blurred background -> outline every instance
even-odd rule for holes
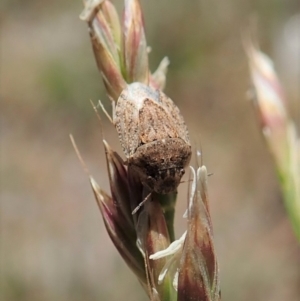
[[[73,134],[87,166],[102,188],[109,191],[100,126],[89,101],[101,99],[108,109],[109,104],[92,52],[86,24],[78,18],[83,6],[81,1],[1,0],[1,126],[0,289],[0,301],[34,301],[125,300],[147,300],[145,294],[114,248],[107,235],[87,178],[80,165],[70,142],[69,133]],[[168,74],[166,92],[180,108],[189,128],[194,147],[202,147],[204,163],[213,174],[209,179],[209,190],[216,245],[221,275],[222,300],[265,301],[300,300],[300,251],[284,209],[272,162],[261,135],[252,105],[246,96],[250,83],[247,63],[241,40],[242,33],[254,17],[258,25],[258,37],[261,47],[273,60],[286,91],[289,108],[299,130],[300,26],[300,0],[230,0],[224,1],[142,0],[145,17],[147,40],[152,49],[150,57],[151,69],[155,69],[163,56],[167,55],[171,62]],[[178,237],[185,230],[185,221],[182,217],[186,204],[187,184],[182,184],[179,189],[176,225]],[[122,154],[114,128],[102,113],[104,135],[110,144]],[[123,1],[113,1],[121,11]]]

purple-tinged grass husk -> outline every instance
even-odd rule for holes
[[[259,120],[262,132],[269,150],[272,156],[283,195],[285,206],[296,236],[300,243],[300,145],[300,139],[297,133],[295,125],[288,113],[287,107],[287,102],[280,82],[275,71],[271,59],[265,54],[260,51],[257,45],[248,37],[245,41],[245,49],[248,56],[251,78],[255,91],[255,96],[253,101]]]

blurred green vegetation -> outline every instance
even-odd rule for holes
[[[73,150],[68,135],[73,133],[87,165],[101,186],[109,192],[99,123],[90,104],[90,98],[95,104],[99,98],[110,108],[93,56],[86,26],[78,17],[82,9],[82,1],[24,1],[10,0],[2,2],[0,79],[1,85],[1,184],[0,233],[1,237],[0,288],[0,299],[4,301],[77,300],[121,300],[125,297],[133,301],[147,299],[137,282],[119,257],[107,235],[87,180]],[[150,56],[151,70],[155,69],[162,57],[167,55],[171,62],[168,74],[166,92],[178,105],[187,122],[195,148],[201,142],[204,163],[214,175],[209,182],[211,206],[217,252],[220,261],[222,300],[265,301],[299,300],[300,252],[284,210],[273,167],[257,126],[252,106],[245,96],[250,83],[246,59],[240,37],[255,15],[258,21],[259,42],[264,51],[274,58],[278,73],[287,85],[287,96],[291,110],[298,107],[299,90],[289,88],[299,84],[299,73],[290,77],[291,67],[300,65],[299,58],[290,55],[285,25],[300,11],[299,0],[221,1],[146,0],[141,2],[144,9],[148,44],[153,48]],[[177,212],[177,236],[181,235],[185,227],[183,217],[187,186],[183,184],[180,188]],[[100,111],[105,138],[115,149],[121,150],[114,129]],[[123,1],[114,1],[120,10]]]

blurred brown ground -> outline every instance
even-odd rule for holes
[[[44,301],[109,300],[146,300],[146,296],[115,250],[106,233],[89,185],[70,143],[69,132],[73,134],[91,172],[103,188],[109,190],[99,124],[89,101],[101,99],[109,106],[92,53],[86,25],[77,18],[82,9],[81,1],[36,1],[6,0],[1,3],[1,127],[1,188],[0,229],[1,233],[0,300]],[[241,43],[241,35],[254,13],[257,17],[261,48],[274,59],[279,74],[284,84],[293,116],[299,121],[299,70],[300,4],[298,0],[274,1],[231,0],[225,1],[143,0],[142,4],[144,8],[148,43],[152,47],[151,64],[153,71],[164,54],[171,59],[166,92],[180,107],[188,125],[196,148],[201,144],[204,155],[203,162],[213,174],[209,182],[209,189],[216,244],[221,273],[222,300],[291,301],[300,299],[300,251],[285,213],[271,160],[259,131],[253,109],[246,96],[249,85],[249,77],[245,55]],[[177,223],[178,237],[184,231],[185,223],[182,217],[186,203],[187,185],[182,183],[178,200]],[[114,130],[103,115],[103,126],[106,138],[115,149],[121,150]],[[122,1],[115,1],[121,7]]]

